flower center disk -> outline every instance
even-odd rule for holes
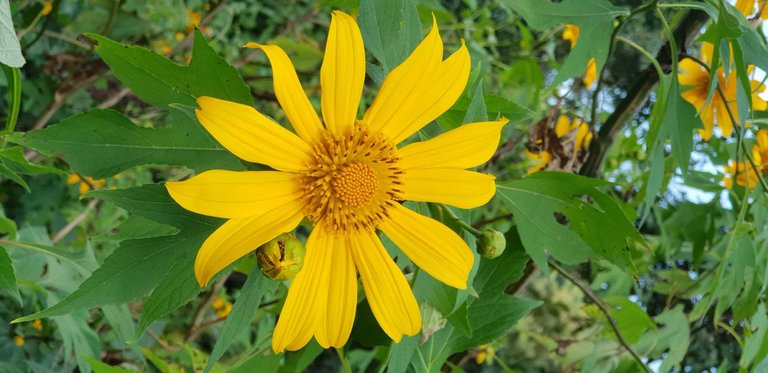
[[[376,173],[372,168],[362,163],[353,163],[346,166],[334,176],[331,183],[333,187],[336,197],[352,207],[359,207],[365,205],[371,200],[378,188],[378,182]]]
[[[373,230],[387,214],[388,208],[402,200],[402,171],[398,166],[398,159],[394,145],[383,136],[370,134],[357,123],[345,135],[335,134],[327,131],[313,147],[313,154],[306,171],[299,175],[305,215],[317,225],[334,232],[344,232],[362,230]]]

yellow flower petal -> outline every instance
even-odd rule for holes
[[[246,161],[263,164],[282,171],[299,171],[304,169],[306,160],[310,157],[311,151],[310,147],[294,134],[261,114],[252,107],[232,102],[209,97],[200,97],[196,100],[200,108],[195,111],[200,122],[213,137],[233,154]]]
[[[172,198],[180,205],[186,209],[204,215],[225,218],[244,218],[260,215],[281,206],[289,203],[297,198],[296,194],[300,189],[294,174],[274,171],[252,171],[240,172],[220,170],[212,170],[200,174],[190,179],[179,182],[166,182],[166,186]]]
[[[340,11],[333,12],[320,76],[322,92],[322,112],[325,125],[332,131],[336,133],[342,133],[354,124],[356,119],[365,76],[365,54],[362,37],[356,21],[350,16]]]
[[[563,115],[560,115],[556,123],[555,128],[555,133],[558,138],[560,138],[566,135],[573,128],[567,116]]]
[[[389,211],[389,219],[385,220],[379,227],[410,259],[415,264],[436,279],[450,286],[461,289],[466,288],[467,280],[474,261],[474,255],[465,242],[454,232],[436,220],[418,214],[399,204],[395,204]]]
[[[312,143],[319,138],[323,129],[322,124],[300,83],[294,67],[288,56],[280,47],[273,45],[266,45],[250,42],[244,46],[248,48],[261,49],[267,56],[272,66],[275,95],[294,129],[299,136],[307,142]]]
[[[340,234],[329,234],[327,230],[318,226],[313,232],[317,239],[307,243],[308,250],[325,251],[326,262],[320,265],[324,270],[316,285],[328,289],[327,296],[318,300],[318,319],[315,332],[315,336],[319,344],[325,348],[331,347],[340,348],[345,345],[350,335],[354,319],[357,302],[357,277],[348,237]]]
[[[350,334],[354,319],[357,300],[357,282],[355,268],[350,249],[349,240],[345,236],[328,234],[327,230],[318,226],[313,231],[305,246],[307,250],[304,267],[294,280],[291,287],[273,336],[273,349],[277,354],[285,349],[294,350],[303,348],[313,333],[319,344],[325,348],[332,347],[339,348],[346,344]]]
[[[717,119],[717,123],[722,133],[723,137],[730,137],[732,134],[734,126],[733,122],[726,107],[727,104],[721,100],[717,100],[716,113]],[[736,112],[732,112],[732,113],[738,122],[737,114]],[[732,110],[736,110],[735,106],[734,108],[729,108]]]
[[[403,187],[404,199],[414,201],[444,203],[460,208],[468,209],[483,205],[489,201],[495,193],[495,176],[466,170],[447,168],[431,168],[428,169],[407,170],[403,176]]]
[[[526,150],[524,154],[527,158],[531,159],[538,162],[527,171],[527,174],[531,174],[539,171],[546,167],[553,158],[552,154],[547,151],[543,150],[538,153],[531,152]]]
[[[585,87],[590,88],[597,79],[596,63],[593,57],[588,62],[584,77],[583,77],[582,81]]]
[[[499,143],[502,128],[508,121],[503,118],[497,121],[466,124],[435,137],[429,140],[410,144],[397,151],[401,158],[399,165],[402,169],[452,167],[464,169],[477,166],[487,161],[494,153]]]
[[[318,316],[318,302],[327,296],[327,287],[317,286],[322,272],[328,270],[322,266],[329,260],[329,251],[312,244],[317,238],[318,229],[314,229],[307,242],[307,249],[303,267],[293,280],[291,284],[277,324],[273,333],[272,346],[274,352],[279,353],[287,349],[293,351],[300,349],[307,344],[313,335]]]
[[[443,47],[436,23],[433,19],[433,28],[408,58],[385,78],[379,91],[371,106],[366,113],[363,121],[373,131],[379,131],[397,144],[436,118],[452,106],[464,90],[470,72],[470,56],[463,42],[459,50],[442,62]]]
[[[232,263],[280,234],[293,230],[301,221],[304,216],[301,212],[302,206],[297,200],[279,207],[258,216],[245,218],[231,219],[225,223],[209,236],[198,251],[194,268],[197,280],[204,287],[214,275]]]
[[[400,270],[389,256],[377,236],[372,232],[363,231],[351,237],[351,248],[355,263],[360,275],[365,292],[372,311],[378,322],[386,334],[396,342],[400,342],[403,335],[415,335],[421,328],[421,317],[418,304],[408,283]]]

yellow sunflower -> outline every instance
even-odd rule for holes
[[[694,106],[698,111],[704,127],[699,133],[706,142],[711,136],[716,122],[724,137],[730,137],[733,132],[734,124],[728,112],[729,109],[737,123],[739,122],[738,111],[735,105],[738,85],[736,72],[733,68],[726,78],[723,68],[718,68],[717,74],[719,87],[723,94],[716,90],[711,99],[707,103],[710,81],[710,73],[696,61],[686,58],[681,61],[679,66],[681,71],[678,75],[679,84],[690,87],[682,93],[682,97]],[[751,79],[753,110],[766,110],[768,104],[759,95],[766,87],[759,82]],[[713,47],[711,43],[703,43],[701,47],[701,60],[711,67],[713,52]],[[750,74],[754,68],[750,66],[749,70]]]
[[[229,219],[206,240],[198,252],[194,269],[198,282],[204,286],[217,272],[276,236],[294,229],[306,217],[315,225],[307,241],[303,267],[292,282],[271,342],[274,352],[302,349],[313,336],[323,348],[344,346],[350,334],[357,304],[357,272],[373,312],[385,333],[396,341],[421,329],[420,309],[404,276],[384,248],[376,232],[381,231],[424,271],[451,287],[464,288],[475,256],[460,236],[437,221],[402,206],[404,200],[443,203],[465,209],[484,205],[495,193],[495,177],[467,170],[488,161],[497,147],[505,120],[467,124],[423,142],[395,146],[446,111],[464,91],[470,70],[470,57],[465,46],[443,60],[443,44],[434,19],[431,31],[404,62],[390,72],[361,120],[356,119],[365,77],[365,54],[361,33],[354,19],[341,11],[333,13],[320,75],[322,122],[309,101],[285,52],[277,46],[248,43],[246,47],[262,49],[272,65],[276,96],[296,135],[248,106],[210,97],[198,97],[197,117],[206,130],[226,148],[245,161],[267,165],[277,171],[207,171],[185,181],[165,183],[170,194],[182,207],[197,213]]]
[[[594,58],[591,58],[588,63],[585,73],[582,79],[583,84],[588,88],[591,87],[597,78],[597,74],[596,65]],[[562,34],[562,40],[569,40],[571,48],[575,47],[578,40],[580,31],[578,26],[569,24],[565,25],[565,29]]]

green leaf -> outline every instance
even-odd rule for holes
[[[253,106],[253,101],[250,91],[236,70],[219,57],[207,43],[199,30],[196,30],[191,64],[187,67],[178,65],[168,59],[145,48],[137,46],[127,46],[100,35],[85,34],[96,42],[96,51],[110,68],[117,78],[145,102],[161,107],[167,107],[175,103],[196,107],[195,98],[202,96],[209,96]]]
[[[739,361],[739,366],[744,369],[747,369],[755,360],[763,346],[766,344],[766,331],[768,331],[768,316],[765,305],[764,303],[760,303],[758,309],[749,321],[749,330],[751,331],[745,339],[745,343],[742,354]]]
[[[194,264],[196,251],[185,252],[181,257],[175,259],[173,264],[167,273],[152,292],[150,296],[144,304],[141,314],[138,326],[131,342],[136,342],[153,321],[157,320],[175,310],[188,302],[200,293],[201,289],[194,276]]]
[[[272,292],[277,288],[278,282],[269,279],[263,275],[258,267],[254,267],[247,279],[225,322],[205,368],[205,372],[207,373],[211,368],[231,346],[234,341],[247,330],[265,294]]]
[[[199,172],[210,169],[219,169],[242,170],[243,166],[237,158],[217,143],[198,125],[183,114],[175,110],[176,126],[169,128],[160,128],[152,129],[140,127],[118,112],[110,110],[94,110],[87,113],[73,116],[44,129],[25,133],[15,133],[9,136],[9,140],[35,149],[46,155],[61,154],[65,157],[74,171],[96,178],[108,177],[135,166],[157,164],[187,166]]]
[[[19,305],[22,305],[22,301],[16,282],[16,278],[10,257],[4,248],[0,245],[0,291],[4,291],[8,293],[16,300]]]
[[[610,307],[611,315],[615,320],[618,327],[626,341],[631,344],[637,342],[648,329],[656,329],[656,325],[646,313],[636,304],[625,297],[617,296],[610,296],[603,299]]]
[[[488,119],[488,114],[483,93],[482,77],[475,84],[475,89],[465,115],[463,119],[463,123],[467,123],[487,121]]]
[[[0,158],[2,158],[7,166],[22,174],[67,174],[64,171],[54,168],[29,163],[24,156],[24,151],[22,147],[8,147],[0,150]]]
[[[538,172],[520,180],[502,182],[497,185],[498,195],[513,212],[524,248],[540,268],[547,268],[547,253],[563,263],[572,264],[579,263],[597,253],[623,268],[634,269],[628,247],[629,242],[643,243],[644,241],[616,201],[598,189],[611,183],[566,173],[552,172]]]
[[[429,372],[439,370],[447,358],[453,353],[483,344],[501,337],[524,316],[542,302],[511,296],[503,293],[507,286],[516,281],[522,276],[528,258],[519,247],[510,246],[499,258],[491,260],[481,260],[472,288],[479,294],[479,298],[469,298],[466,302],[467,319],[470,325],[471,335],[465,335],[449,324],[432,335],[427,342],[418,347],[411,358],[411,363],[417,371]]]
[[[653,318],[656,322],[663,325],[663,328],[648,331],[634,346],[635,351],[648,351],[650,352],[646,355],[664,359],[658,372],[667,372],[671,371],[673,367],[678,367],[688,349],[690,338],[690,326],[687,318],[683,311],[683,306],[679,305]]]
[[[13,26],[9,0],[0,0],[0,63],[4,64],[13,68],[21,68],[26,62],[21,52],[21,48]]]
[[[10,67],[1,63],[0,64],[5,74],[8,87],[7,94],[8,108],[8,113],[5,127],[1,133],[6,134],[13,132],[19,115],[21,103],[21,75],[18,67]],[[0,4],[0,9],[3,7]]]
[[[158,282],[170,271],[168,263],[173,263],[188,254],[196,252],[210,233],[220,225],[223,220],[192,214],[175,204],[162,185],[154,184],[119,190],[106,190],[92,191],[87,195],[98,197],[140,216],[179,228],[180,233],[176,235],[123,241],[120,245],[90,277],[82,283],[78,289],[60,302],[40,312],[14,320],[15,323],[49,316],[65,314],[75,310],[104,305],[123,303],[145,295],[157,286]]]
[[[385,73],[393,69],[406,59],[411,52],[418,44],[421,38],[421,25],[416,7],[412,0],[395,0],[387,1],[364,0],[360,1],[359,20],[361,31],[366,49],[379,61]]]
[[[573,24],[579,27],[580,32],[578,41],[566,59],[551,85],[556,86],[571,77],[583,75],[590,59],[594,57],[598,73],[602,70],[608,56],[614,20],[618,17],[630,14],[627,9],[615,6],[606,0],[565,0],[558,3],[554,3],[548,0],[502,0],[502,3],[511,8],[523,17],[530,27],[539,30],[548,30],[560,24]]]
[[[98,360],[86,355],[82,356],[90,365],[94,373],[131,373],[134,371],[116,366],[111,366]]]

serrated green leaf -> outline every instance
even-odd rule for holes
[[[175,259],[173,264],[168,272],[162,279],[144,304],[137,329],[132,341],[137,341],[152,322],[161,318],[183,305],[187,303],[200,293],[201,289],[194,276],[194,263],[196,251],[191,251],[183,254],[183,256]]]
[[[145,102],[161,107],[168,107],[173,103],[196,106],[195,99],[201,96],[209,96],[253,106],[253,101],[250,91],[236,70],[219,57],[207,43],[200,31],[196,30],[191,63],[188,67],[178,65],[166,58],[145,48],[137,46],[127,46],[100,35],[85,34],[97,43],[95,49],[117,78]]]
[[[14,68],[21,68],[26,62],[21,52],[21,48],[15,31],[13,25],[11,14],[9,0],[0,0],[0,63],[1,63]]]
[[[13,321],[20,322],[49,316],[65,314],[72,311],[97,306],[123,303],[147,295],[170,270],[168,263],[174,263],[189,253],[195,253],[210,233],[222,223],[221,219],[206,217],[190,213],[174,203],[163,185],[154,184],[119,190],[106,190],[92,191],[87,195],[98,197],[140,216],[179,228],[181,232],[177,235],[124,241],[105,261],[76,291],[57,304],[37,313]]]
[[[278,282],[269,279],[263,275],[258,267],[255,267],[248,277],[239,295],[222,327],[222,330],[212,351],[208,362],[205,368],[205,372],[207,373],[212,367],[231,346],[238,336],[247,330],[261,301],[265,294],[272,292],[277,288]]]
[[[176,116],[176,127],[151,129],[140,127],[118,112],[110,110],[94,110],[87,113],[73,116],[44,129],[25,133],[15,133],[9,136],[9,140],[35,149],[46,155],[61,154],[66,158],[74,171],[96,178],[108,177],[135,166],[152,164],[181,165],[187,166],[199,172],[210,169],[223,169],[240,170],[245,169],[239,160],[213,140],[201,127],[182,114]]]
[[[0,291],[4,291],[11,295],[13,299],[15,299],[19,305],[22,305],[22,301],[16,282],[16,278],[10,257],[4,248],[0,245]]]
[[[573,24],[579,27],[580,32],[578,41],[566,59],[551,85],[556,86],[571,77],[583,75],[590,59],[594,57],[598,73],[602,70],[603,66],[607,60],[614,20],[618,17],[630,14],[627,9],[615,6],[606,0],[565,0],[558,3],[554,3],[548,0],[503,0],[502,3],[511,8],[523,17],[531,28],[542,30],[548,30],[560,24]]]
[[[385,2],[372,0],[361,0],[359,14],[359,23],[366,49],[378,60],[385,73],[389,72],[405,60],[421,39],[421,25],[416,7],[412,0],[394,0]]]
[[[596,253],[625,269],[634,269],[627,243],[631,241],[641,243],[645,242],[619,205],[610,197],[597,188],[607,186],[611,183],[566,173],[552,172],[538,172],[520,180],[498,183],[497,194],[513,212],[524,248],[534,261],[542,268],[547,268],[547,255],[551,254],[556,260],[569,264],[580,263]],[[585,200],[582,196],[588,196],[590,201]],[[557,214],[563,214],[559,219]]]

